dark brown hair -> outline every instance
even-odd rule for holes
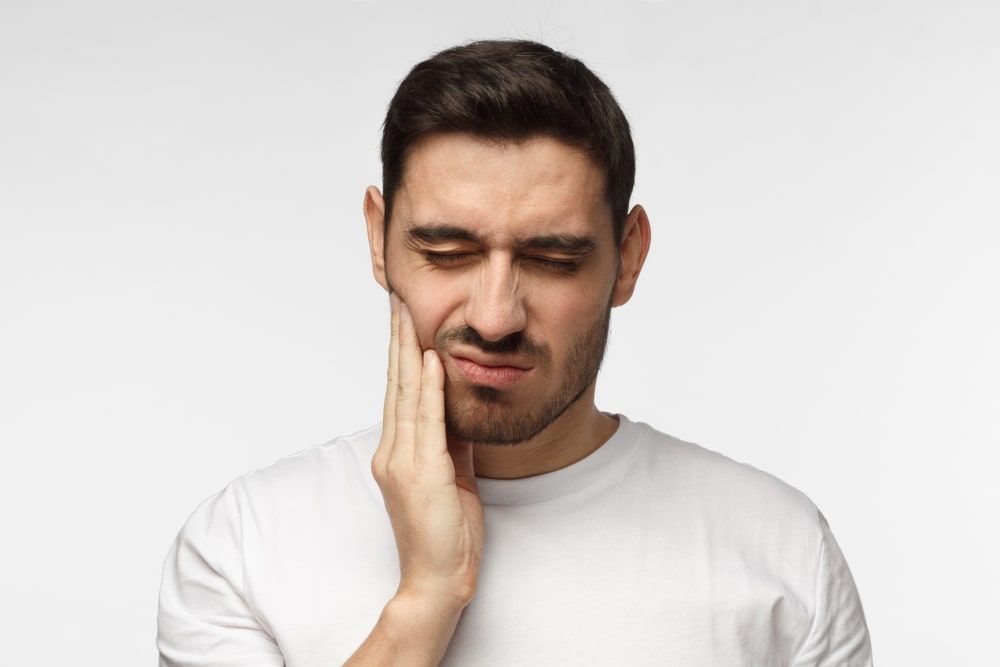
[[[449,48],[414,66],[400,84],[389,105],[383,127],[381,150],[386,230],[391,217],[393,197],[402,180],[408,149],[420,135],[442,131],[465,131],[494,141],[515,141],[546,134],[586,149],[605,171],[605,195],[611,211],[616,246],[620,246],[634,179],[635,165],[634,148],[627,119],[606,84],[578,60],[536,42],[524,40],[483,40]]]

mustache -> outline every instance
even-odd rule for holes
[[[470,326],[444,332],[439,338],[439,343],[442,347],[448,344],[462,344],[474,347],[486,354],[509,355],[523,355],[535,358],[547,358],[547,348],[533,342],[521,332],[516,332],[496,341],[488,341],[484,339]]]

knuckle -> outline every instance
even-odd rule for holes
[[[442,423],[443,421],[440,417],[430,414],[423,410],[421,410],[417,416],[417,422],[422,425],[429,426],[433,426]]]
[[[410,465],[403,465],[398,459],[390,462],[385,466],[385,479],[394,484],[405,484],[411,475]]]
[[[373,475],[377,478],[384,476],[386,467],[386,463],[384,455],[378,453],[371,459],[371,470]]]
[[[398,399],[404,401],[413,399],[415,394],[418,394],[409,383],[402,382],[398,382],[396,386],[396,394]]]

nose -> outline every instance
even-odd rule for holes
[[[519,289],[519,274],[512,266],[509,253],[494,253],[482,263],[475,283],[471,287],[471,293],[467,301],[464,315],[467,324],[476,330],[484,340],[494,342],[524,329],[526,325],[526,313]]]

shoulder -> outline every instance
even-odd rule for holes
[[[199,504],[195,514],[211,511],[240,515],[251,514],[255,520],[265,519],[268,514],[314,506],[319,502],[332,502],[339,496],[379,493],[370,473],[370,459],[378,445],[381,429],[380,423],[373,426],[308,447],[281,457],[269,464],[239,475]]]
[[[265,492],[276,487],[309,487],[316,484],[327,484],[331,475],[353,475],[359,471],[367,473],[381,433],[381,423],[350,434],[333,438],[321,444],[315,445],[281,457],[266,466],[249,471],[234,480],[253,492]]]
[[[734,535],[758,538],[766,534],[778,540],[792,537],[816,554],[823,539],[823,519],[818,508],[806,494],[776,476],[701,445],[666,434],[642,422],[638,422],[640,443],[645,465],[658,476],[657,482],[664,493],[688,509],[693,517],[698,517]]]
[[[805,494],[774,475],[700,445],[665,434],[645,424],[640,424],[640,442],[644,468],[637,468],[656,485],[655,497],[663,515],[673,520],[671,536],[696,545],[699,555],[711,561],[717,573],[740,573],[743,590],[767,591],[765,597],[772,596],[775,584],[787,610],[798,609],[802,635],[796,647],[795,665],[871,665],[871,649],[863,610],[850,570],[824,515]]]

